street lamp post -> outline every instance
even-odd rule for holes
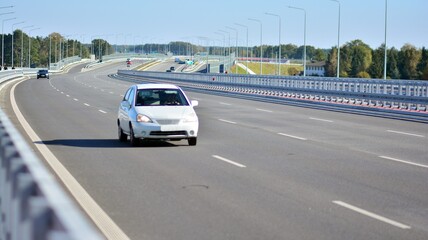
[[[387,72],[387,18],[388,2],[389,1],[385,0],[385,32],[384,51],[384,72],[383,77],[385,81],[387,77]]]
[[[275,16],[279,18],[279,52],[278,57],[279,55],[278,68],[278,74],[280,77],[281,73],[281,54],[282,56],[281,47],[281,19],[280,15],[275,14],[271,13],[267,13],[269,12],[265,13],[267,15]]]
[[[63,44],[65,49],[64,58],[64,59],[68,58],[68,54],[69,50],[68,51],[69,45],[69,37],[71,36],[69,33],[68,35],[64,35],[64,44]]]
[[[238,43],[238,30],[235,28],[229,27],[227,26],[225,27],[231,30],[234,30],[236,34],[236,38],[235,51],[236,54],[235,59],[239,59]],[[235,70],[235,74],[238,74],[238,67],[236,63]],[[236,62],[237,64],[237,61]]]
[[[235,24],[235,25],[240,26],[246,28],[246,74],[248,74],[248,51],[249,53],[248,49],[249,51],[248,40],[248,26],[242,24],[236,23]]]
[[[63,55],[62,52],[63,48],[62,50],[62,40],[63,36],[60,36],[59,41],[59,51],[58,55],[59,59],[59,67],[62,68],[61,63]]]
[[[223,30],[219,30],[219,32],[226,33],[228,34],[228,50],[229,62],[229,66],[231,63],[231,57],[230,42],[230,32],[225,31]],[[225,67],[226,69],[226,66]]]
[[[83,57],[82,53],[83,55],[82,46],[84,42],[84,38],[85,34],[81,34],[80,36],[81,40],[80,46],[79,44],[80,50],[79,48],[80,54],[79,55],[82,60],[83,58]]]
[[[221,35],[223,38],[223,50],[221,55],[223,56],[223,71],[224,73],[225,64],[225,60],[226,56],[225,51],[225,34],[220,32],[215,32],[215,34]]]
[[[306,11],[305,9],[291,6],[288,7],[290,8],[300,10],[304,12],[304,57],[303,61],[304,69],[303,75],[305,78],[306,74]]]
[[[4,69],[4,22],[9,21],[16,19],[16,16],[15,18],[11,18],[2,20],[2,61],[1,65]]]
[[[48,70],[50,70],[51,59],[51,55],[52,41],[52,37],[53,36],[49,35],[49,49],[48,64]]]
[[[210,39],[207,37],[201,37],[201,36],[197,38],[200,40],[206,40],[207,49],[206,58],[206,73],[208,73],[209,58],[210,48]]]
[[[263,75],[263,69],[262,65],[263,66],[262,62],[263,58],[263,54],[262,37],[262,31],[263,33],[262,22],[260,20],[252,18],[248,18],[248,20],[258,22],[260,25],[260,75]]]
[[[31,68],[31,33],[32,31],[40,29],[41,28],[34,28],[30,30],[29,31],[29,35],[28,33],[29,37],[29,52],[28,63],[28,67]]]
[[[338,35],[337,50],[338,48],[337,57],[337,78],[341,77],[340,76],[340,31],[341,13],[341,5],[339,1],[337,0],[329,0],[338,3]]]
[[[11,66],[13,70],[14,67],[14,26],[17,25],[24,23],[24,21],[16,23],[15,22],[12,26],[12,59]]]
[[[20,54],[21,52],[20,56],[21,54],[20,58],[21,68],[23,68],[23,30],[27,28],[31,28],[35,26],[33,25],[29,26],[26,26],[22,28],[21,35],[21,47]]]

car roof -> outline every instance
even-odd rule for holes
[[[163,84],[149,83],[147,84],[140,84],[136,85],[137,87],[137,89],[178,89],[180,88],[172,84]]]

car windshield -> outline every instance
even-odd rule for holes
[[[45,70],[39,70],[39,73],[47,73],[49,71]]]
[[[185,106],[189,105],[189,104],[181,91],[177,89],[138,89],[136,96],[135,106],[173,106],[171,105],[180,106]]]

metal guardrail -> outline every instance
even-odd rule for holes
[[[13,69],[15,70],[10,70],[0,71],[0,84],[4,81],[18,77],[20,77],[24,75],[23,71],[20,69]]]
[[[50,66],[49,70],[60,70],[64,67],[70,64],[81,61],[81,57],[77,56],[73,56],[71,57],[65,58],[60,61],[57,63],[51,63]]]
[[[235,91],[251,91],[251,89],[256,89],[268,92],[273,95],[284,96],[297,96],[301,98],[339,102],[370,105],[422,111],[426,111],[428,107],[428,81],[398,80],[362,79],[338,78],[316,77],[285,77],[266,75],[246,75],[224,74],[197,74],[136,71],[124,70],[118,70],[118,75],[125,75],[149,78],[181,81],[215,85],[221,85],[238,89]]]
[[[2,110],[0,110],[0,158],[1,162],[0,173],[0,211],[1,215],[0,224],[0,240],[50,239],[74,239],[78,240],[85,239],[102,239],[100,235],[92,226],[76,206],[72,203],[70,199],[43,164],[35,155]]]

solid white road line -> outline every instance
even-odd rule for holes
[[[103,234],[109,239],[121,239],[128,240],[129,238],[113,221],[93,199],[71,174],[61,163],[42,141],[39,136],[35,133],[20,111],[15,100],[15,94],[14,96],[15,87],[19,84],[15,84],[11,89],[10,98],[13,110],[23,128],[33,142],[39,142],[35,145],[57,176],[64,184],[76,200],[98,227]]]
[[[425,165],[421,164],[408,161],[403,160],[390,157],[386,156],[378,156],[381,158],[393,161],[407,164],[420,167],[427,168],[428,168],[428,165]]]
[[[283,133],[278,133],[278,135],[280,135],[296,139],[305,141],[308,139],[300,137],[287,134]]]
[[[410,229],[411,227],[409,226],[395,221],[384,217],[365,210],[346,203],[341,201],[333,201],[333,203],[359,213],[361,214],[375,219],[389,224],[402,229]]]
[[[220,121],[232,124],[238,124],[235,122],[222,119],[217,119]]]
[[[260,111],[269,113],[273,113],[273,111],[269,110],[256,108],[257,111]]]
[[[217,155],[213,155],[211,156],[217,159],[225,162],[236,166],[242,168],[246,168],[246,166],[244,165],[230,160]]]
[[[330,120],[317,118],[310,117],[309,119],[319,121],[328,122],[332,123],[334,121]]]
[[[387,130],[387,132],[399,134],[411,136],[423,138],[426,136],[423,135],[415,134],[403,132],[391,130]]]

